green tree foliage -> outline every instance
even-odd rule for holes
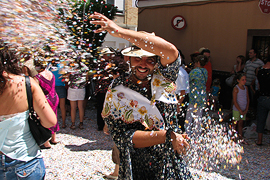
[[[90,23],[90,15],[96,12],[103,14],[110,19],[113,20],[118,8],[113,5],[108,4],[104,1],[100,0],[85,0],[83,1],[76,1],[75,5],[68,11],[60,10],[62,18],[67,25],[70,30],[73,37],[71,43],[73,47],[78,51],[91,53],[94,57],[96,54],[97,48],[101,46],[107,33],[108,32],[104,32],[96,34],[92,31],[99,28],[101,26],[96,26]]]

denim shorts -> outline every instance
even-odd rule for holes
[[[59,98],[66,98],[67,96],[67,91],[65,87],[66,86],[55,86],[56,93],[57,93]]]
[[[45,167],[44,162],[42,158],[35,158],[27,162],[16,160],[14,160],[2,154],[0,154],[0,180],[43,180],[45,177]]]

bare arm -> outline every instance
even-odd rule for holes
[[[255,80],[257,79],[253,79],[250,85],[250,87],[253,93],[255,93],[254,84],[255,86]]]
[[[244,69],[244,65],[241,59],[239,62],[239,64],[237,64],[236,68],[236,72],[242,71]]]
[[[245,66],[244,64],[238,64],[241,65],[238,72],[241,71],[243,71]]]
[[[235,72],[234,67],[233,67],[230,73],[230,74],[234,74]]]
[[[243,112],[240,108],[240,107],[237,102],[237,97],[238,91],[239,91],[237,87],[234,87],[233,92],[233,103],[240,113],[241,114],[243,114]]]
[[[42,90],[39,85],[34,79],[30,78],[33,97],[33,105],[34,109],[38,115],[41,123],[44,127],[49,128],[53,126],[57,123],[57,119],[56,115],[49,104]]]
[[[176,47],[174,45],[160,37],[153,35],[135,31],[127,29],[122,28],[117,25],[111,20],[109,19],[105,16],[99,13],[95,12],[95,13],[91,15],[91,18],[96,19],[90,22],[90,23],[94,24],[99,25],[102,27],[94,32],[99,33],[103,31],[108,31],[112,36],[121,38],[125,39],[139,47],[147,51],[155,54],[161,57],[161,64],[164,66],[170,64],[176,60],[178,56],[178,51]]]
[[[135,132],[132,140],[134,145],[132,146],[135,148],[141,148],[153,146],[159,144],[165,143],[166,137],[166,132],[165,130],[155,131],[139,131],[139,130]],[[187,137],[186,135],[182,135],[174,132],[171,132],[171,137],[172,143],[174,150],[178,152],[180,154],[185,154],[186,152],[186,148],[190,147],[189,146],[185,139]]]
[[[255,91],[254,86],[256,86],[256,80],[257,78],[255,78],[252,81],[250,85],[250,87],[252,91],[255,94],[256,91]],[[256,77],[257,77],[259,68],[257,68],[255,69],[255,75],[256,75]],[[246,88],[248,88],[246,87]],[[248,90],[248,89],[247,90]]]
[[[246,72],[247,71],[246,64],[243,69],[243,72]]]
[[[180,105],[183,101],[185,97],[185,93],[186,95],[185,90],[182,90],[181,89],[179,98],[178,103],[180,103]]]

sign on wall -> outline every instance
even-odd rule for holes
[[[181,30],[185,28],[186,26],[186,21],[183,16],[177,15],[173,17],[171,23],[172,27],[177,30]]]
[[[270,0],[260,0],[259,3],[259,5],[258,5],[262,13],[266,13],[266,14],[270,13]]]

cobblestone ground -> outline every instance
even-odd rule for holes
[[[42,150],[46,167],[46,180],[62,180],[77,179],[75,180],[84,179],[105,179],[103,176],[110,173],[114,170],[114,165],[111,159],[111,153],[112,141],[110,136],[106,135],[101,131],[97,131],[96,118],[96,111],[94,101],[89,101],[86,109],[84,125],[84,130],[78,129],[79,119],[77,115],[76,124],[77,128],[74,130],[70,130],[71,120],[69,115],[67,118],[67,128],[62,129],[61,117],[59,117],[60,130],[57,134],[57,140],[61,142],[56,145],[52,145],[52,149]],[[264,135],[264,146],[258,146],[254,143],[255,139],[247,139],[248,145],[243,145],[244,151],[243,158],[240,164],[236,166],[230,167],[213,172],[199,171],[195,169],[190,169],[194,176],[194,179],[228,179],[263,180],[270,179],[270,170],[269,166],[270,160],[270,152],[269,148],[270,140],[270,135]],[[60,109],[59,111],[58,116],[60,116]]]

